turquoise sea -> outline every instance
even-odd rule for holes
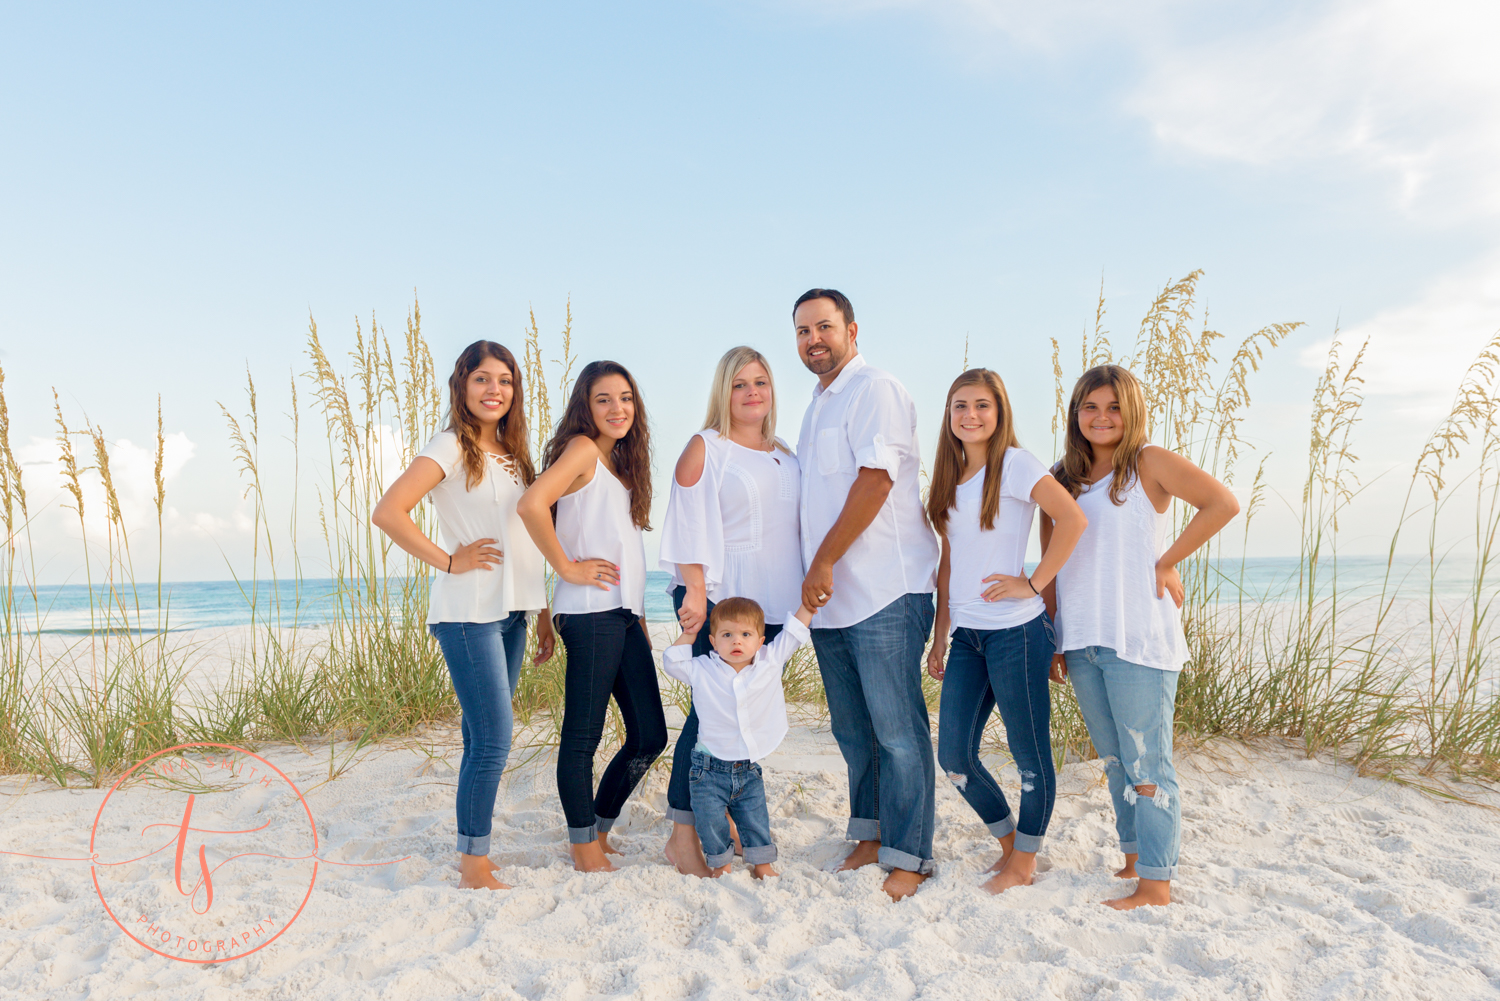
[[[171,631],[250,624],[252,589],[260,622],[275,621],[278,606],[280,624],[319,627],[336,613],[337,597],[331,578],[250,582],[220,581],[169,582],[163,585],[161,617]],[[100,609],[123,601],[131,624],[147,632],[155,631],[158,617],[155,582],[111,596],[106,589],[95,586],[92,613],[87,585],[47,585],[28,591],[18,588],[6,597],[23,631],[83,635],[106,625]],[[1220,585],[1217,601],[1264,601],[1286,596],[1295,586],[1300,563],[1296,558],[1262,557],[1219,563]],[[1430,575],[1439,598],[1460,598],[1469,592],[1473,564],[1459,559],[1448,559],[1433,575],[1426,557],[1398,557],[1390,577],[1408,597],[1426,597]],[[1353,599],[1377,594],[1387,568],[1384,557],[1343,557],[1338,565],[1339,591]],[[649,622],[669,622],[675,619],[667,591],[670,575],[654,571],[647,574],[646,613]],[[1331,565],[1320,567],[1319,593],[1326,595],[1332,587]],[[108,625],[116,630],[124,623],[117,610]]]

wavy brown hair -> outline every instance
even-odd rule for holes
[[[956,491],[965,463],[964,445],[951,428],[951,409],[953,396],[961,388],[973,385],[981,386],[995,398],[998,413],[996,427],[988,442],[979,522],[983,530],[992,530],[998,513],[1003,462],[1006,449],[1019,446],[1015,432],[1013,412],[1003,381],[994,371],[981,368],[966,370],[955,379],[947,394],[927,502],[927,516],[937,533],[945,536],[949,513],[956,504]]]
[[[543,451],[543,469],[547,468],[560,458],[570,441],[580,435],[595,441],[601,434],[592,417],[590,400],[595,384],[604,377],[617,374],[626,380],[634,403],[634,417],[630,430],[613,447],[615,474],[631,492],[631,519],[638,528],[648,531],[652,495],[651,472],[651,447],[646,411],[636,381],[625,367],[614,361],[602,360],[587,363],[577,376],[566,407]]]
[[[456,434],[460,445],[466,477],[466,489],[473,490],[483,479],[487,460],[480,444],[482,425],[467,406],[467,379],[484,361],[494,359],[507,366],[511,373],[513,392],[510,408],[497,425],[496,440],[513,461],[524,488],[535,480],[535,470],[530,456],[521,369],[510,351],[498,342],[481,340],[472,343],[460,353],[448,382],[450,400],[447,430]]]
[[[1053,472],[1056,478],[1075,499],[1089,486],[1094,456],[1092,446],[1080,430],[1079,411],[1085,399],[1096,390],[1107,387],[1113,389],[1120,407],[1123,437],[1113,454],[1113,474],[1110,489],[1110,500],[1117,506],[1124,502],[1124,492],[1138,477],[1139,455],[1149,436],[1149,415],[1142,386],[1137,378],[1125,367],[1107,363],[1087,370],[1075,384],[1068,406],[1064,455]]]

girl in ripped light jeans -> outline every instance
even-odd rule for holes
[[[1071,680],[1094,747],[1104,762],[1125,866],[1115,875],[1139,880],[1132,895],[1105,903],[1118,909],[1169,904],[1171,880],[1177,877],[1181,833],[1181,797],[1171,753],[1178,673],[1190,658],[1179,615],[1184,593],[1176,565],[1214,536],[1238,513],[1238,502],[1227,488],[1186,458],[1148,443],[1148,411],[1140,382],[1125,368],[1106,364],[1087,370],[1076,384],[1069,403],[1065,454],[1053,472],[1088,517],[1088,527],[1054,585],[1059,650],[1053,666],[1054,681]],[[1167,546],[1174,497],[1198,509],[1179,536]],[[1051,527],[1043,520],[1044,541]]]

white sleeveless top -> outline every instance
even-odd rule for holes
[[[482,481],[469,490],[460,445],[455,433],[443,430],[434,436],[419,454],[439,464],[445,478],[427,494],[438,514],[440,545],[449,552],[483,538],[492,538],[503,554],[502,562],[489,571],[477,569],[458,574],[437,573],[433,578],[426,622],[497,622],[515,610],[537,611],[546,607],[545,560],[516,512],[517,502],[524,490],[512,464],[487,455]]]
[[[1118,507],[1110,499],[1111,475],[1082,492],[1076,500],[1089,522],[1078,544],[1057,576],[1057,649],[1062,652],[1093,646],[1108,647],[1128,663],[1179,672],[1190,657],[1181,623],[1180,611],[1169,594],[1156,597],[1155,564],[1168,545],[1170,514],[1158,514],[1138,480],[1129,484]]]
[[[986,601],[982,595],[991,585],[983,579],[997,573],[1013,576],[1025,576],[1025,555],[1037,505],[1030,495],[1038,482],[1051,474],[1035,455],[1017,446],[1006,449],[1002,464],[999,505],[993,528],[985,531],[980,522],[986,472],[980,472],[956,487],[954,508],[950,509],[946,530],[949,547],[948,603],[951,629],[999,630],[1021,626],[1046,610],[1043,599],[1026,590],[1026,597]]]
[[[593,478],[578,491],[562,496],[557,503],[556,533],[569,560],[604,559],[620,567],[620,583],[604,591],[592,584],[580,586],[558,579],[552,607],[554,614],[599,612],[624,607],[642,617],[644,613],[645,558],[642,530],[632,523],[630,511],[631,492],[603,465],[602,458],[597,460]]]
[[[798,461],[782,443],[773,453],[746,448],[710,429],[696,434],[705,444],[704,472],[696,484],[683,488],[674,477],[661,542],[660,569],[674,574],[668,591],[684,583],[678,564],[702,564],[709,600],[716,603],[728,597],[747,597],[762,606],[768,623],[779,624],[800,605],[803,574],[800,540],[800,475]]]

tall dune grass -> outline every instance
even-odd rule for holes
[[[0,377],[0,688],[0,771],[97,786],[145,754],[186,741],[368,744],[456,721],[459,711],[440,655],[424,625],[431,570],[396,550],[368,521],[373,502],[439,426],[445,403],[442,377],[423,337],[416,301],[394,343],[374,320],[356,325],[347,355],[331,354],[310,318],[304,372],[290,378],[291,496],[268,497],[262,475],[262,412],[254,374],[247,372],[244,397],[221,414],[252,520],[251,566],[240,587],[254,623],[225,683],[209,688],[192,682],[196,650],[175,641],[160,574],[164,544],[163,416],[160,400],[155,469],[156,540],[128,533],[112,480],[108,439],[96,424],[71,425],[55,403],[56,440],[68,505],[78,515],[85,575],[92,588],[91,631],[59,655],[44,655],[26,486],[10,443],[3,370]],[[1215,353],[1224,337],[1197,318],[1195,272],[1161,290],[1126,353],[1111,346],[1101,292],[1093,330],[1081,340],[1078,367],[1114,360],[1132,367],[1148,387],[1153,441],[1187,455],[1245,496],[1243,519],[1180,568],[1188,594],[1184,615],[1192,657],[1179,689],[1177,727],[1183,737],[1285,738],[1350,761],[1366,772],[1423,782],[1442,776],[1500,780],[1500,704],[1491,654],[1495,540],[1500,532],[1500,433],[1495,424],[1500,338],[1488,345],[1466,375],[1452,408],[1412,465],[1401,516],[1390,538],[1386,582],[1377,595],[1355,596],[1339,585],[1339,519],[1363,494],[1354,447],[1363,398],[1362,351],[1335,344],[1313,394],[1301,504],[1299,570],[1270,601],[1246,600],[1232,553],[1250,545],[1250,529],[1267,496],[1266,459],[1241,434],[1259,364],[1299,326],[1275,323],[1240,339],[1222,363]],[[524,330],[523,364],[529,422],[538,452],[552,426],[551,394],[567,395],[574,369],[569,309],[555,358],[548,358],[534,314]],[[563,692],[564,654],[532,668],[533,634],[515,703],[518,729],[538,751],[556,743]],[[1452,510],[1472,508],[1473,585],[1462,601],[1440,599],[1435,582],[1444,560],[1471,557],[1442,549]],[[1070,688],[1054,688],[1053,742],[1058,759],[1093,755]],[[787,695],[807,719],[824,718],[826,703],[810,649],[788,665]],[[308,580],[332,578],[335,613],[321,629],[307,629]],[[142,614],[134,554],[156,543],[156,613]],[[1418,532],[1428,557],[1426,582],[1400,578],[1397,557]],[[90,536],[83,479],[92,474],[103,486],[105,536]],[[1071,373],[1054,339],[1055,446]],[[319,551],[298,548],[302,505],[317,517]],[[1425,625],[1416,636],[1394,612],[1415,602],[1426,607]],[[686,689],[666,681],[663,701],[687,708]],[[296,581],[290,603],[264,579]],[[612,712],[604,748],[624,734],[618,714]],[[426,531],[434,525],[424,504],[413,513]],[[936,706],[939,686],[923,678],[929,705]],[[998,721],[989,738],[1002,747]]]

